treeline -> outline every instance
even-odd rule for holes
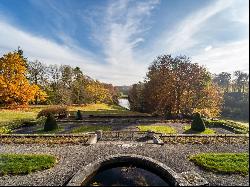
[[[236,71],[232,74],[225,72],[213,75],[207,71],[207,69],[195,63],[191,63],[191,60],[185,56],[172,57],[171,55],[164,55],[156,58],[148,69],[145,80],[133,85],[129,92],[129,100],[131,110],[142,112],[148,112],[157,115],[165,116],[166,118],[187,117],[191,116],[194,112],[198,112],[207,117],[223,117],[241,120],[249,120],[249,74],[240,71]]]
[[[222,117],[231,118],[229,119],[245,120],[249,121],[249,74],[240,71],[236,71],[231,74],[227,72],[223,72],[217,75],[214,75],[213,81],[218,85],[219,85],[223,93],[223,102],[221,114]]]
[[[165,116],[166,118],[187,117],[191,116],[195,112],[200,112],[203,116],[214,117],[218,116],[220,113],[222,102],[222,93],[218,86],[212,81],[212,75],[203,67],[195,63],[191,63],[191,60],[185,56],[172,57],[171,55],[164,55],[156,58],[150,66],[147,73],[144,81],[133,85],[129,93],[130,108],[135,111],[148,112],[157,115]]]
[[[91,78],[83,73],[79,67],[72,67],[68,65],[47,65],[37,61],[29,61],[23,57],[23,53],[20,49],[17,51],[11,52],[4,55],[0,59],[0,105],[14,105],[37,104],[64,104],[68,105],[73,104],[83,104],[100,102],[109,104],[118,103],[118,93],[112,84],[105,84]]]

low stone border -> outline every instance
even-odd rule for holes
[[[94,131],[89,133],[81,134],[41,134],[43,135],[37,134],[0,134],[0,143],[7,143],[5,144],[15,143],[19,144],[26,143],[31,144],[35,143],[48,144],[66,144],[64,143],[73,144],[92,144],[88,141],[96,135]],[[176,143],[185,144],[216,144],[220,143],[233,144],[249,144],[249,134],[219,134],[213,135],[191,134],[173,134],[169,135],[158,133],[153,133],[156,135],[162,140],[164,144],[178,144]],[[141,138],[146,137],[148,132],[132,131],[104,131],[102,134],[102,138],[97,138],[103,141],[107,140],[110,141],[114,141],[118,140],[123,141],[137,141]]]
[[[211,144],[218,143],[237,144],[242,143],[240,144],[245,144],[249,143],[249,135],[247,134],[213,134],[209,135],[199,134],[168,134],[156,133],[152,132],[152,137],[155,135],[161,139],[165,144],[174,144],[178,143],[185,144]],[[148,136],[148,131],[103,131],[103,134],[101,140],[104,141],[118,141],[116,140],[125,141],[139,141],[144,138]]]
[[[164,179],[165,178],[171,185],[176,186],[195,186],[195,182],[190,183],[187,179],[185,179],[184,175],[175,172],[170,168],[164,164],[151,158],[139,155],[131,154],[118,154],[116,155],[110,156],[103,159],[101,159],[89,164],[78,171],[66,185],[69,186],[81,186],[85,184],[90,177],[100,169],[107,166],[119,163],[124,163],[129,162],[142,167],[147,168],[160,176]],[[199,185],[208,185],[207,181],[202,178],[202,180],[196,180],[199,181]],[[201,181],[205,181],[202,184]]]
[[[36,134],[0,134],[0,144],[46,144],[87,144],[88,140],[94,135],[91,134],[83,134],[79,135],[75,134],[42,134],[44,135]]]
[[[233,144],[248,144],[249,142],[249,135],[247,134],[221,134],[211,135],[191,134],[179,134],[177,135],[161,135],[160,137],[163,141],[164,143],[169,144],[174,144],[178,143],[185,144],[189,143],[194,144],[216,144],[220,143]]]

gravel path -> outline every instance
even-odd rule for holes
[[[90,146],[76,145],[53,145],[49,146],[43,145],[24,145],[26,144],[19,145],[11,144],[13,145],[1,144],[0,147],[0,153],[45,153],[54,155],[58,158],[58,162],[56,166],[48,170],[32,173],[28,175],[18,176],[4,176],[0,177],[0,186],[5,185],[44,185],[48,186],[53,185],[62,185],[81,167],[100,158],[111,155],[120,153],[129,154],[139,154],[144,156],[151,157],[166,164],[166,165],[170,167],[176,172],[181,172],[194,170],[200,174],[212,185],[248,186],[249,182],[248,176],[234,175],[223,175],[205,171],[196,166],[191,162],[187,160],[188,155],[196,153],[205,152],[248,152],[250,146],[246,145],[225,145],[221,144],[217,145],[191,145],[187,144],[183,145],[164,145],[162,146],[154,144],[147,144],[128,142],[126,146],[122,146],[122,142],[98,142],[98,143]]]

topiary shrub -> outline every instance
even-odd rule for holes
[[[202,116],[198,113],[195,113],[193,119],[193,120],[191,124],[191,130],[200,132],[204,131],[206,127],[205,128],[205,124],[201,117]]]
[[[82,116],[80,110],[77,111],[76,119],[78,120],[82,120]]]
[[[58,129],[58,126],[56,121],[53,115],[54,114],[49,113],[46,120],[44,127],[44,131],[52,131]]]
[[[41,118],[39,117],[43,116],[47,117],[50,114],[52,114],[58,118],[60,119],[65,118],[68,116],[68,112],[66,107],[56,106],[54,107],[50,107],[42,110],[38,113],[37,118]]]

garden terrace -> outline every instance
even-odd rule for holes
[[[129,141],[100,141],[95,144],[83,146],[82,144],[56,144],[52,145],[42,144],[28,144],[24,143],[20,144],[10,143],[12,144],[1,143],[0,150],[1,153],[49,154],[53,155],[57,158],[58,162],[55,166],[48,170],[34,172],[27,175],[22,175],[14,176],[8,175],[0,177],[0,185],[44,185],[48,186],[55,185],[66,185],[80,170],[88,165],[97,161],[100,161],[114,155],[131,154],[148,157],[157,161],[170,168],[176,173],[183,175],[187,172],[192,171],[199,174],[203,178],[211,185],[238,186],[240,185],[247,186],[249,185],[248,174],[247,176],[236,174],[223,174],[211,172],[201,168],[188,159],[188,157],[200,153],[214,153],[212,152],[221,153],[247,153],[249,149],[249,144],[243,144],[239,142],[235,142],[231,144],[223,142],[216,144],[165,144],[161,145],[149,143]]]
[[[62,134],[67,134],[69,133],[80,132],[75,129],[86,127],[87,130],[81,132],[89,132],[97,130],[101,130],[122,131],[129,131],[127,130],[135,131],[139,131],[145,129],[157,129],[158,132],[167,133],[166,129],[174,129],[170,133],[181,134],[190,134],[199,133],[188,130],[189,125],[190,127],[191,121],[189,120],[167,120],[157,117],[136,117],[126,116],[125,118],[121,117],[117,117],[105,116],[105,118],[95,117],[86,117],[81,120],[71,119],[58,119],[57,122],[59,127],[56,131],[52,131],[48,133]],[[218,134],[233,134],[237,133],[240,134],[244,133],[244,134],[248,133],[248,127],[241,128],[236,125],[233,127],[229,126],[225,123],[221,123],[218,125],[214,125],[213,123],[209,123],[205,132],[201,132],[207,134],[207,133]],[[32,125],[24,126],[10,130],[14,134],[37,134],[46,133],[48,132],[43,132],[43,125],[34,123]]]

